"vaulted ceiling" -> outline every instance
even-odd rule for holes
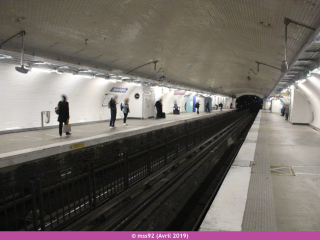
[[[267,96],[283,75],[279,70],[262,65],[258,75],[251,74],[251,81],[247,81],[248,69],[256,70],[255,60],[279,68],[284,57],[284,19],[285,17],[317,29],[320,24],[320,0],[75,0],[13,0],[11,1],[1,1],[0,16],[0,40],[3,41],[22,30],[26,31],[25,44],[26,54],[74,63],[89,63],[102,69],[120,70],[125,73],[150,61],[159,60],[157,67],[164,67],[166,79],[174,83],[186,84],[205,90],[219,91],[229,95],[241,92],[258,92]],[[292,62],[313,33],[312,30],[291,23],[288,27],[288,63]],[[156,75],[151,64],[130,73],[134,75],[155,79]],[[19,51],[21,39],[15,38],[3,46],[4,49]]]

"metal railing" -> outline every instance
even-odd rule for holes
[[[113,197],[151,174],[172,161],[191,148],[204,141],[241,116],[248,113],[246,111],[240,112],[233,111],[227,113],[149,132],[67,153],[49,157],[25,165],[25,171],[19,169],[8,171],[6,177],[0,178],[2,190],[0,194],[0,230],[58,230],[109,200]]]

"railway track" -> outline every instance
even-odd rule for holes
[[[115,230],[134,230],[138,231],[157,230],[196,230],[200,225],[202,220],[232,163],[256,115],[248,114],[236,120],[208,139],[195,147],[187,151],[179,157],[163,167],[149,176],[97,208],[82,218],[74,222],[61,230],[69,230],[73,231],[86,230],[98,231]]]

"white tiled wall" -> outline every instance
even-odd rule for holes
[[[58,124],[56,115],[54,109],[61,98],[61,94],[65,94],[68,98],[70,110],[70,122],[74,123],[96,121],[109,119],[110,115],[110,110],[106,107],[102,107],[102,101],[105,94],[109,92],[112,87],[128,87],[129,89],[125,94],[117,93],[119,103],[126,97],[130,97],[132,106],[135,107],[136,111],[132,110],[131,117],[142,117],[142,107],[138,106],[142,99],[134,101],[129,95],[139,92],[142,96],[140,87],[135,86],[127,83],[113,83],[101,78],[90,79],[66,73],[61,75],[53,73],[40,72],[33,70],[27,74],[22,74],[14,70],[14,65],[8,64],[0,63],[0,131],[5,131],[15,129],[41,127],[41,111],[51,111],[51,116],[50,123],[44,125],[49,126]],[[121,117],[120,110],[117,117]]]

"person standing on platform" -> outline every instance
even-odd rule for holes
[[[200,104],[198,101],[195,105],[195,107],[197,110],[197,114],[199,114],[199,110]]]
[[[219,106],[216,104],[215,105],[217,111],[218,109]]]
[[[281,116],[284,116],[285,114],[285,106],[283,104],[283,107],[281,109]]]
[[[209,102],[206,102],[205,108],[206,106],[206,112],[209,113],[210,113]]]
[[[222,111],[223,105],[222,103],[219,104],[220,108],[220,111]]]
[[[232,109],[233,104],[231,102],[230,105],[230,109]]]
[[[161,104],[162,100],[163,99],[159,99],[155,104],[155,106],[157,110],[157,114],[156,118],[162,118],[162,102]]]
[[[285,105],[285,109],[284,112],[285,116],[285,120],[288,120],[289,114],[289,105]]]
[[[62,95],[62,99],[63,100],[59,101],[56,112],[58,111],[59,117],[58,115],[59,127],[59,133],[60,137],[62,136],[62,132],[63,122],[66,126],[69,122],[69,117],[70,119],[69,110],[69,105],[67,101],[67,97],[64,95]],[[66,132],[66,135],[70,135],[71,134],[70,132]]]
[[[127,98],[125,99],[124,100],[124,104],[121,104],[121,109],[124,115],[123,122],[125,126],[127,125],[126,121],[128,113],[130,112],[129,107],[129,103],[128,105],[129,99]]]
[[[109,106],[111,115],[110,120],[110,128],[114,128],[114,126],[116,118],[117,110],[116,106],[117,102],[116,103],[117,96],[114,96],[114,97],[110,99]]]

